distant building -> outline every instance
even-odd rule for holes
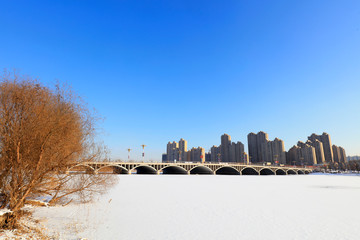
[[[258,152],[257,135],[254,133],[249,133],[247,137],[248,141],[248,148],[249,158],[250,162],[254,163],[258,162],[259,158],[258,156]]]
[[[310,140],[307,140],[307,144],[312,146],[315,147],[316,156],[317,164],[321,164],[325,163],[325,159],[324,152],[323,143],[317,139],[315,138],[314,142]]]
[[[245,164],[249,164],[249,157],[247,153],[245,151],[243,154],[242,162],[241,163]]]
[[[174,141],[175,142],[168,142],[167,147],[167,161],[170,162],[179,161],[179,147],[178,143]]]
[[[295,165],[299,162],[300,156],[299,158],[300,152],[300,147],[299,147],[295,145],[291,148],[290,148],[286,155],[287,163],[287,164],[291,165]]]
[[[269,154],[268,147],[268,134],[262,131],[259,131],[257,135],[257,148],[259,160],[258,162],[270,162],[270,159],[268,159]]]
[[[332,145],[333,154],[333,158],[334,162],[335,162],[339,163],[341,158],[340,153],[340,148],[338,146],[334,145]]]
[[[331,141],[330,135],[324,132],[322,135],[317,135],[313,133],[312,135],[308,137],[308,141],[309,140],[314,143],[316,140],[316,139],[323,143],[323,149],[324,153],[325,161],[329,163],[334,161],[333,155],[333,151]]]
[[[244,144],[238,141],[237,143],[232,142],[230,146],[229,144],[229,150],[230,162],[242,162],[242,158],[244,151]]]
[[[186,153],[186,158],[189,163],[191,160],[191,153],[192,152],[188,151]]]
[[[218,162],[222,161],[220,159],[221,156],[220,151],[221,147],[218,147],[214,145],[211,148],[211,162]]]
[[[185,162],[202,162],[206,160],[205,158],[208,157],[209,162],[211,158],[210,154],[209,156],[204,155],[206,154],[204,149],[200,147],[196,148],[193,148],[189,151],[187,151],[187,141],[181,138],[178,144],[176,141],[170,142],[168,142],[167,147],[167,153],[163,155],[163,161],[172,162],[178,161]],[[165,157],[164,155],[166,155],[166,161],[165,159],[164,161]]]
[[[221,144],[218,148],[220,149],[220,161],[223,162],[241,162],[244,151],[244,145],[240,142],[234,143],[236,142],[231,142],[231,136],[227,134],[223,134],[221,137]],[[213,161],[214,159],[218,159],[217,161],[219,161],[218,156],[218,153],[214,153],[217,151],[215,148],[217,146],[213,146],[212,151],[212,155],[213,153],[216,155],[212,156]]]
[[[167,162],[167,154],[162,154],[162,162]]]
[[[192,148],[190,151],[190,161],[193,162],[204,162],[205,160],[205,149],[201,147],[197,147],[199,148]]]
[[[205,153],[205,162],[211,162],[211,152],[207,152],[209,153]]]
[[[315,149],[314,147],[308,144],[299,141],[297,145],[298,146],[294,146],[287,152],[286,156],[286,160],[287,164],[298,165],[313,165],[317,164],[316,160],[316,156]]]
[[[268,134],[261,131],[257,134],[253,133],[248,134],[248,141],[249,157],[251,162],[254,163],[268,162],[275,163],[277,162],[283,164],[286,162],[286,156],[284,144],[285,143],[281,140],[275,137],[274,141],[268,141]]]
[[[340,152],[340,162],[346,163],[347,161],[345,150],[344,148],[340,147],[339,146]]]
[[[347,158],[347,161],[356,161],[360,160],[360,156],[347,156],[346,160]]]
[[[220,148],[221,160],[223,162],[230,162],[230,153],[231,137],[229,135],[225,134],[224,133],[221,137],[221,144]]]
[[[330,135],[324,132],[322,135],[311,134],[308,138],[308,140],[304,143],[300,141],[297,143],[298,147],[302,149],[302,151],[310,146],[315,149],[315,160],[312,160],[313,156],[312,155],[312,150],[307,150],[308,158],[304,151],[298,160],[303,160],[307,165],[312,163],[317,164],[331,164],[335,162],[338,163],[346,163],[346,156],[344,148],[331,144],[331,140]],[[293,162],[294,150],[293,148],[288,151],[287,157],[287,162]]]
[[[300,165],[313,165],[317,164],[316,158],[316,154],[315,149],[313,146],[306,144],[304,147],[300,148]]]
[[[187,153],[186,155],[187,149],[187,141],[181,138],[179,142],[179,161],[187,161]]]
[[[267,162],[277,163],[281,164],[285,164],[286,162],[286,157],[284,143],[283,141],[277,138],[275,138],[274,141],[268,141],[268,145],[267,150],[268,151]]]

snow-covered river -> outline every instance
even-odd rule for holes
[[[53,230],[55,235],[63,239],[76,239],[80,238],[95,239],[157,239],[297,239],[301,240],[306,239],[360,239],[360,176],[322,175],[266,176],[216,176],[194,175],[187,176],[151,175],[119,175],[120,181],[108,194],[102,196],[92,204],[70,205],[65,207],[39,208],[35,211],[35,217],[42,219],[42,223],[48,228]]]

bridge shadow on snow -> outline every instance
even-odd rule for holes
[[[265,168],[260,171],[260,175],[275,175],[275,173],[271,170],[267,168]]]
[[[163,174],[166,175],[164,174],[171,175],[171,174],[178,175],[187,175],[187,171],[183,168],[175,166],[171,166],[167,167],[162,170],[162,174]]]
[[[136,170],[136,174],[152,174],[156,175],[157,173],[157,172],[154,168],[147,166],[139,166],[135,168]]]
[[[252,168],[247,167],[242,170],[242,175],[259,175],[259,174],[256,170]]]
[[[198,166],[194,168],[190,171],[190,174],[208,175],[212,175],[214,174],[212,170],[206,167],[202,166]]]
[[[221,168],[216,171],[216,175],[240,175],[240,172],[237,170],[231,167],[223,167]]]

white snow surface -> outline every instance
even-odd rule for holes
[[[39,218],[55,237],[62,239],[77,239],[81,238],[94,239],[172,239],[287,239],[314,239],[318,240],[345,239],[360,239],[360,176],[324,175],[266,176],[245,176],[165,175],[119,175],[120,181],[109,193],[100,197],[92,204],[71,204],[65,207],[35,208],[34,217]]]
[[[0,216],[1,216],[7,213],[11,213],[12,212],[8,209],[7,208],[3,209],[0,209]]]

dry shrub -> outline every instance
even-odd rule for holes
[[[31,78],[5,72],[0,78],[0,195],[2,199],[0,203],[0,209],[7,207],[13,212],[8,219],[7,224],[10,228],[15,226],[21,209],[27,198],[47,195],[52,197],[51,203],[55,203],[76,193],[80,194],[81,198],[88,198],[93,193],[106,189],[110,182],[106,177],[93,174],[76,175],[65,174],[68,167],[74,164],[91,161],[102,161],[105,157],[106,152],[104,147],[94,142],[97,118],[87,107],[68,87],[57,84],[54,89],[43,86],[40,82]]]

